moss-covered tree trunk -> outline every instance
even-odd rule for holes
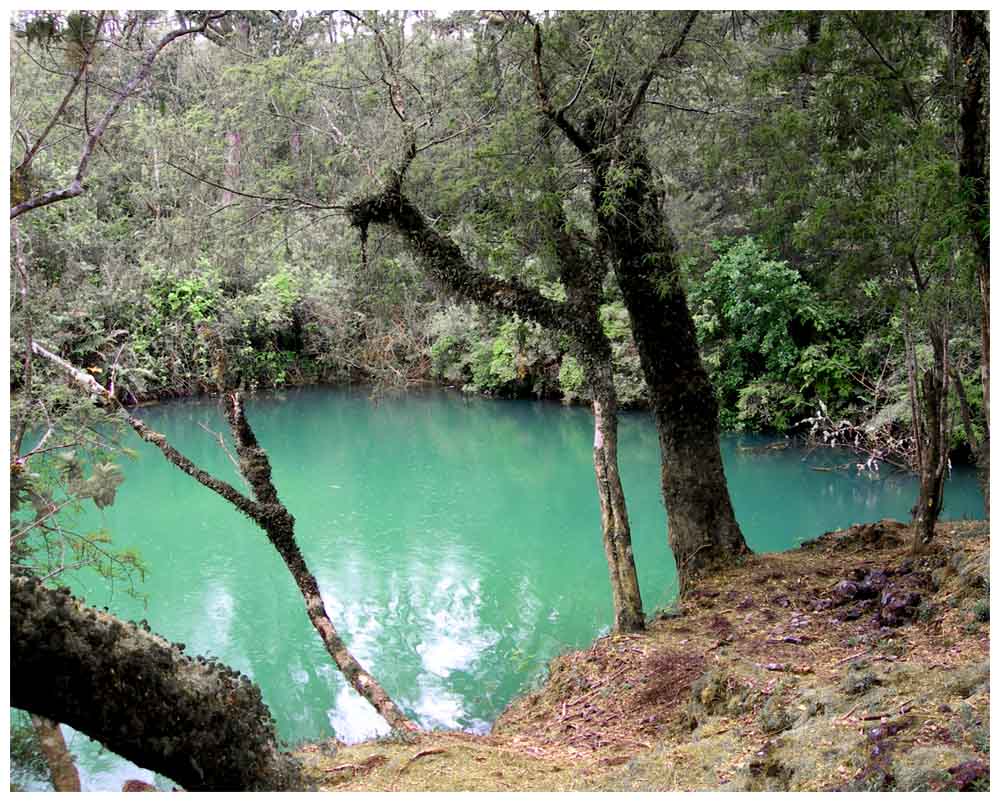
[[[626,504],[618,470],[617,453],[617,399],[613,384],[610,346],[600,324],[597,299],[587,269],[564,248],[558,248],[561,264],[561,276],[567,291],[567,303],[557,302],[514,280],[499,279],[468,264],[456,242],[431,228],[420,212],[401,191],[402,171],[379,193],[357,201],[350,209],[351,219],[365,240],[370,224],[388,225],[403,236],[429,276],[464,301],[477,302],[501,312],[517,314],[570,337],[574,352],[585,367],[586,378],[594,394],[595,429],[594,464],[601,513],[603,543],[609,569],[616,631],[627,632],[643,630],[645,623],[631,543]],[[595,285],[600,286],[600,271]]]
[[[598,163],[591,195],[600,231],[612,260],[649,390],[661,452],[661,485],[668,518],[669,542],[675,559],[682,594],[699,572],[728,563],[748,551],[731,504],[720,451],[717,401],[701,359],[694,326],[681,282],[674,241],[660,210],[660,199],[642,143],[625,138],[617,159]],[[623,186],[612,186],[612,175],[627,176]]]
[[[155,445],[172,464],[218,494],[260,527],[289,569],[304,599],[308,616],[328,652],[348,682],[394,728],[410,730],[420,729],[400,709],[372,675],[353,657],[336,631],[325,609],[316,579],[311,573],[295,540],[294,518],[280,500],[271,480],[271,467],[265,451],[260,447],[245,415],[242,400],[238,393],[231,393],[226,400],[226,411],[240,460],[239,469],[251,488],[255,498],[250,499],[230,485],[203,471],[169,444],[164,435],[152,430],[122,407],[112,395],[92,377],[36,343],[31,343],[33,352],[58,366],[99,403],[108,405],[145,441]]]
[[[233,434],[241,472],[253,490],[258,507],[257,522],[281,557],[296,583],[305,602],[308,617],[321,639],[327,651],[348,682],[393,728],[414,731],[420,729],[403,712],[373,676],[360,665],[336,631],[326,611],[316,579],[309,569],[295,539],[294,518],[280,500],[271,479],[271,466],[265,452],[259,445],[252,429],[247,422],[240,394],[234,393],[227,397],[226,414]]]
[[[275,725],[257,687],[246,677],[218,663],[184,655],[181,648],[156,635],[78,602],[67,592],[48,589],[36,580],[20,578],[10,581],[10,664],[11,706],[66,723],[130,761],[171,778],[188,790],[287,790],[300,785],[298,763],[279,750]]]
[[[932,347],[932,364],[919,375],[916,349],[907,319],[904,328],[909,389],[913,414],[913,425],[919,482],[918,499],[912,510],[913,541],[912,550],[916,553],[932,542],[936,523],[943,507],[945,482],[948,463],[948,447],[951,431],[948,405],[949,373],[947,325],[941,321],[928,321],[928,332]]]
[[[654,414],[661,453],[661,484],[668,517],[669,541],[676,562],[681,593],[690,589],[697,573],[730,563],[748,550],[734,515],[720,456],[717,401],[700,357],[694,327],[680,279],[675,243],[661,211],[661,199],[637,122],[648,90],[659,72],[680,52],[699,12],[686,12],[675,39],[665,40],[658,54],[633,75],[633,88],[615,70],[595,82],[602,110],[583,113],[578,124],[566,116],[578,99],[587,77],[564,106],[555,105],[544,76],[542,25],[534,24],[533,75],[540,111],[579,153],[589,171],[592,208],[603,251],[611,260],[626,306]]]

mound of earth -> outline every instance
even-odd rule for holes
[[[543,687],[512,702],[487,736],[442,732],[395,736],[352,746],[328,742],[300,750],[310,780],[321,790],[414,791],[534,790],[538,791],[831,790],[986,790],[989,786],[989,531],[988,522],[941,523],[932,551],[915,559],[908,554],[910,530],[898,522],[884,521],[825,534],[792,552],[751,556],[741,565],[707,579],[675,609],[651,622],[646,634],[600,638],[588,649],[555,657]]]

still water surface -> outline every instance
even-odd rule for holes
[[[606,632],[612,617],[591,462],[592,423],[588,410],[538,402],[496,402],[434,391],[372,400],[360,389],[304,389],[249,400],[248,417],[272,460],[274,484],[297,521],[297,539],[322,591],[329,615],[353,652],[424,727],[484,731],[509,701],[538,678],[548,658]],[[259,682],[283,738],[290,743],[333,736],[356,741],[388,728],[340,678],[308,621],[294,583],[261,532],[219,498],[170,465],[151,447],[133,442],[142,456],[125,467],[127,478],[113,506],[87,522],[108,527],[117,546],[137,548],[151,569],[143,587],[149,606],[89,581],[81,588],[90,602],[130,619],[147,618],[155,631],[187,645],[188,653],[214,656]],[[758,551],[784,550],[828,530],[885,517],[907,519],[917,491],[913,479],[892,474],[875,480],[844,471],[820,472],[809,469],[848,461],[844,453],[759,450],[774,438],[726,436],[722,447],[736,514],[751,547]],[[647,414],[625,414],[620,434],[620,454],[642,593],[647,613],[670,602],[677,590],[673,561],[667,549],[655,430]],[[201,466],[239,486],[241,481],[225,453],[199,423],[220,432],[226,425],[214,401],[169,404],[141,411],[144,419]],[[73,733],[85,789],[119,790],[123,779],[153,777]],[[945,518],[982,517],[982,501],[971,471],[958,471],[948,484]]]

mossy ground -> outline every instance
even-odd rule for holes
[[[300,751],[310,781],[321,790],[409,791],[516,790],[934,790],[988,787],[989,723],[988,522],[941,524],[932,551],[915,559],[908,556],[909,529],[887,522],[830,533],[792,552],[751,556],[740,565],[706,579],[670,616],[653,621],[645,634],[599,638],[590,648],[553,659],[545,685],[511,703],[487,736],[439,732],[353,745],[309,745]],[[883,570],[895,591],[921,595],[904,624],[890,627],[879,621],[879,599],[843,602],[838,583]]]

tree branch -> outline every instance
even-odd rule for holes
[[[903,90],[910,108],[910,113],[914,120],[919,119],[920,108],[912,94],[908,84],[894,65],[889,62],[872,40],[852,13],[847,13],[846,15],[851,24],[882,63],[898,81]]]
[[[403,195],[398,183],[393,183],[378,194],[355,201],[347,210],[352,224],[364,234],[371,224],[388,225],[404,236],[430,276],[448,290],[464,300],[482,304],[501,312],[518,314],[555,330],[570,332],[576,328],[576,322],[562,303],[545,297],[517,280],[498,278],[470,265],[455,242],[435,231],[415,206]]]
[[[649,87],[658,70],[678,53],[698,16],[699,11],[691,11],[688,15],[676,40],[669,46],[665,44],[655,61],[649,67],[640,80],[629,106],[617,127],[618,132],[623,131],[629,124],[643,102]]]
[[[560,129],[588,162],[592,162],[596,145],[593,140],[578,130],[565,116],[565,112],[576,100],[576,95],[570,103],[557,111],[549,95],[542,71],[541,57],[543,45],[540,23],[534,23],[533,60],[532,66],[536,92],[542,113]]]
[[[306,209],[323,210],[341,210],[346,207],[338,205],[323,205],[295,196],[266,196],[241,191],[216,182],[203,176],[194,173],[166,158],[163,163],[199,182],[244,198],[279,204],[297,205]]]
[[[255,501],[249,499],[230,485],[202,471],[167,442],[165,436],[150,429],[139,419],[129,414],[112,395],[91,376],[33,342],[34,352],[52,362],[82,387],[96,402],[113,410],[129,424],[142,439],[155,445],[171,463],[222,497],[250,518],[265,534],[288,568],[304,600],[308,617],[321,638],[327,651],[350,685],[375,708],[392,727],[413,730],[419,729],[397,706],[373,676],[366,671],[347,649],[326,612],[316,579],[309,569],[295,539],[294,518],[280,500],[271,479],[271,467],[266,453],[259,445],[246,417],[241,396],[236,392],[227,397],[226,414],[235,440],[241,473],[254,493]]]
[[[28,151],[23,159],[13,172],[21,171],[28,166],[39,150],[47,137],[65,110],[69,102],[89,68],[91,63],[104,18],[103,10],[99,15],[95,28],[93,40],[86,52],[85,57],[71,83],[58,108],[49,121],[45,129]]]
[[[140,419],[130,414],[111,393],[91,376],[33,341],[30,346],[35,354],[49,361],[77,383],[98,404],[106,407],[118,415],[145,441],[157,447],[170,462],[204,486],[221,496],[252,520],[257,521],[261,513],[258,505],[227,483],[212,476],[200,468],[169,444],[165,436],[151,429]]]
[[[83,184],[93,152],[113,118],[127,99],[131,96],[150,74],[155,60],[160,51],[177,39],[195,33],[204,32],[210,22],[224,16],[229,12],[221,11],[209,13],[200,27],[178,29],[167,33],[149,50],[138,69],[131,79],[112,101],[105,113],[87,138],[81,153],[76,172],[69,186],[33,197],[11,208],[10,219],[35,209],[78,196],[84,192]]]

